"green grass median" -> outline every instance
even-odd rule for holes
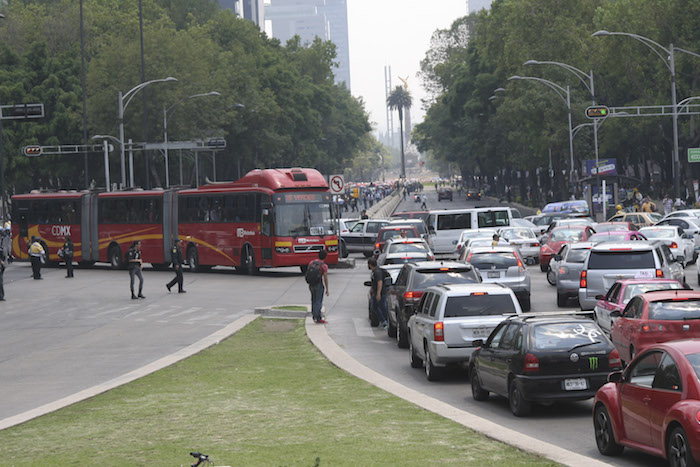
[[[258,319],[232,337],[201,353],[132,383],[12,428],[1,431],[2,465],[70,466],[74,465],[127,466],[143,465],[168,466],[190,465],[194,460],[188,453],[196,450],[210,455],[216,465],[247,466],[313,466],[318,460],[320,466],[448,465],[557,465],[546,460],[494,441],[385,392],[334,367],[315,349],[306,336],[302,320]]]

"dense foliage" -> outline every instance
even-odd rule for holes
[[[457,20],[450,29],[437,31],[433,36],[431,47],[421,64],[423,80],[431,93],[426,120],[415,128],[413,139],[421,150],[430,152],[438,162],[457,162],[464,176],[489,176],[489,185],[501,191],[507,185],[519,190],[522,197],[532,196],[568,197],[569,142],[565,101],[544,84],[533,81],[507,80],[512,75],[541,77],[571,89],[573,126],[590,122],[583,113],[591,101],[590,93],[574,75],[555,65],[523,65],[528,60],[561,62],[594,74],[596,102],[612,107],[670,104],[671,75],[663,61],[644,45],[629,37],[591,37],[596,30],[628,32],[648,37],[668,48],[670,44],[700,54],[700,2],[689,0],[494,0],[491,8]],[[619,170],[629,176],[628,183],[648,188],[656,184],[656,194],[669,187],[671,178],[672,122],[670,117],[608,118],[599,130],[600,158],[617,158]],[[700,58],[678,52],[676,56],[678,101],[696,95],[700,79]],[[686,148],[700,145],[695,117],[679,118],[681,170],[685,181],[699,177],[700,168],[687,167]],[[582,160],[595,158],[591,127],[583,127],[574,140],[575,171],[580,171]],[[506,88],[505,92],[493,92],[498,88]]]
[[[224,137],[228,147],[216,155],[217,178],[236,179],[239,165],[242,174],[255,167],[298,166],[315,167],[325,173],[341,171],[364,146],[370,127],[362,102],[352,97],[346,87],[333,84],[335,45],[318,39],[309,45],[294,39],[284,45],[260,32],[255,25],[219,8],[217,0],[143,0],[145,65],[146,80],[175,76],[179,82],[155,83],[145,88],[148,142],[163,142],[163,109],[183,100],[169,112],[168,137],[170,141]],[[6,17],[0,21],[0,104],[43,102],[47,117],[38,121],[2,123],[7,189],[19,192],[38,187],[85,188],[82,155],[42,156],[31,160],[21,154],[21,148],[28,144],[51,145],[83,144],[79,0],[6,0],[0,10]],[[88,135],[107,134],[118,137],[118,91],[126,92],[141,82],[138,0],[84,0]],[[142,95],[138,93],[125,111],[125,139],[144,140]],[[152,153],[151,184],[155,186],[164,185],[164,161],[160,153]],[[102,155],[90,154],[88,176],[104,187]],[[136,185],[145,184],[145,159],[139,151],[135,155]],[[194,183],[193,158],[184,157],[185,184]],[[111,181],[119,181],[119,157],[117,149],[111,155]],[[201,174],[211,176],[210,158],[202,156],[199,161]],[[179,182],[177,159],[171,151],[171,182]],[[187,99],[190,95],[218,91],[222,96]]]

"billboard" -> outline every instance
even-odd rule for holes
[[[598,166],[600,170],[600,175],[616,175],[616,158],[600,159],[599,157],[598,162]],[[597,171],[596,172],[596,167],[595,160],[583,160],[583,176],[595,176]]]

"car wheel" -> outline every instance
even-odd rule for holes
[[[347,258],[349,254],[345,241],[341,239],[340,246],[340,250],[341,258]]]
[[[365,257],[366,258],[371,258],[373,256],[373,252],[370,252],[364,251],[363,254]]]
[[[531,310],[531,297],[529,293],[525,295],[524,295],[520,301],[520,303],[522,310],[523,311],[527,312]]]
[[[404,326],[403,327],[399,318],[396,328],[397,328],[396,336],[397,338],[397,344],[398,348],[407,348],[408,346],[407,332]]]
[[[697,277],[698,283],[699,286],[700,284],[700,275],[699,273]]]
[[[635,358],[636,354],[636,352],[634,346],[630,346],[630,362]]]
[[[428,381],[437,381],[440,376],[441,369],[437,367],[433,364],[432,359],[430,353],[429,347],[426,343],[425,348],[425,358],[424,365],[425,369],[426,377]]]
[[[369,301],[368,310],[368,315],[371,327],[377,327],[379,324],[379,320],[377,316],[374,312],[372,308],[371,301]]]
[[[678,466],[689,467],[698,465],[693,458],[691,448],[684,430],[680,427],[676,427],[672,432],[668,440],[667,451],[667,455],[670,466],[674,467]]]
[[[547,272],[549,268],[548,265],[544,265],[543,263],[540,263],[540,268],[541,272]]]
[[[554,272],[551,268],[548,268],[546,275],[547,280],[550,285],[555,286],[556,284],[556,276]]]
[[[568,300],[566,295],[564,294],[559,294],[558,292],[557,297],[557,306],[560,307],[565,307],[567,304]]]
[[[516,383],[514,378],[510,381],[509,388],[509,405],[512,413],[516,416],[520,417],[527,416],[531,412],[532,404],[524,399],[521,392]]]
[[[471,388],[473,399],[477,401],[485,401],[489,399],[489,392],[483,389],[481,386],[476,369],[473,366],[470,371],[471,375]]]
[[[423,360],[417,356],[413,344],[409,334],[409,346],[410,364],[412,368],[418,368],[422,367],[423,364]]]
[[[390,319],[387,319],[388,326],[387,329],[387,335],[392,338],[395,338],[397,334],[397,327],[393,324],[392,323]]]
[[[597,446],[600,453],[607,456],[613,456],[621,454],[624,448],[624,447],[616,443],[614,436],[613,428],[611,423],[609,415],[604,405],[600,404],[595,410],[594,417],[594,432]]]

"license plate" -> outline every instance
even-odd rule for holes
[[[473,336],[476,337],[488,337],[491,333],[493,329],[491,328],[475,328],[477,329],[473,329]]]
[[[487,275],[488,278],[499,278],[500,276],[500,272],[488,272]]]
[[[564,379],[564,386],[565,390],[569,391],[574,390],[583,390],[587,389],[587,382],[585,378],[578,378],[574,379]]]

